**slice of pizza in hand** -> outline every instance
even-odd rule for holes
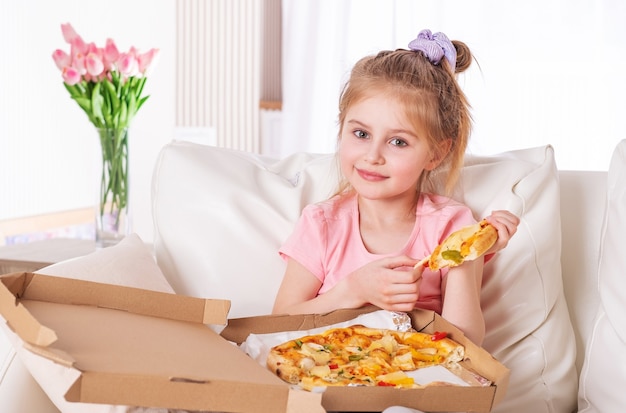
[[[452,233],[439,245],[434,250],[431,255],[418,262],[416,266],[424,265],[435,271],[447,267],[454,267],[460,265],[464,262],[474,260],[485,254],[494,244],[498,237],[496,228],[485,220],[483,220],[475,224],[464,227]]]

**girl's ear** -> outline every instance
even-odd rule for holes
[[[430,171],[434,169],[441,164],[441,162],[445,159],[449,152],[452,146],[452,139],[446,139],[441,142],[436,146],[432,152],[432,157],[430,161],[426,166],[425,169]]]

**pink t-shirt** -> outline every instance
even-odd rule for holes
[[[449,198],[433,194],[422,194],[417,202],[415,226],[404,247],[399,251],[389,254],[374,254],[369,252],[363,244],[359,229],[359,213],[356,195],[345,198],[336,197],[326,201],[306,206],[293,232],[278,252],[286,260],[288,256],[297,261],[318,278],[322,284],[318,294],[322,294],[331,288],[342,278],[369,262],[385,257],[404,255],[417,259],[425,258],[442,241],[451,233],[463,226],[476,223],[471,211],[468,207]],[[425,269],[420,287],[420,295],[416,307],[442,312],[441,282],[447,271],[446,269],[434,272]]]

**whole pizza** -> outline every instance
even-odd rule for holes
[[[300,386],[307,390],[322,386],[345,386],[349,385],[374,386],[392,386],[406,388],[419,387],[406,372],[434,365],[444,365],[464,360],[464,347],[449,338],[445,332],[425,333],[412,331],[406,332],[384,329],[369,328],[361,325],[354,325],[349,327],[333,328],[320,334],[310,335],[291,340],[271,348],[267,360],[268,368],[286,382]]]

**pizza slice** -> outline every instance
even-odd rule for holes
[[[447,267],[454,267],[460,265],[464,262],[474,260],[485,254],[494,244],[498,237],[497,231],[494,226],[488,223],[485,219],[475,224],[464,227],[452,233],[440,244],[434,249],[430,256],[426,257],[417,264],[416,267],[422,265],[427,266],[434,271]]]

